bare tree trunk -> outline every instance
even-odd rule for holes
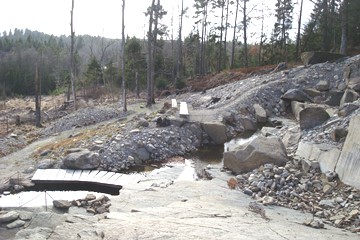
[[[225,56],[224,60],[228,60],[227,59],[227,37],[228,25],[229,9],[229,0],[227,0],[227,8],[226,6],[227,10],[226,14],[225,29],[224,46],[224,54]],[[228,67],[227,62],[228,61],[224,61],[226,62],[223,62],[223,66],[220,67],[224,68],[223,67],[225,63],[225,68],[227,68]]]
[[[329,28],[328,23],[329,25],[328,18],[329,14],[328,5],[328,0],[323,0],[323,17],[324,21],[323,28],[323,47],[322,45],[323,51],[329,51]]]
[[[136,97],[139,98],[140,98],[139,83],[138,75],[138,71],[136,71],[135,74],[135,85]]]
[[[218,50],[219,52],[217,64],[217,72],[220,72],[222,63],[222,47],[223,31],[223,24],[224,14],[225,0],[222,0],[221,3],[222,10],[221,19],[220,33],[219,48]]]
[[[182,1],[181,11],[180,18],[179,32],[178,41],[178,46],[177,63],[177,71],[176,81],[175,83],[180,79],[182,78],[183,64],[182,38],[183,17],[184,13],[184,7],[183,0]]]
[[[340,50],[340,54],[346,54],[347,44],[347,28],[348,22],[347,24],[348,19],[347,18],[348,12],[347,7],[348,9],[348,0],[343,0],[342,5],[342,17],[341,24],[342,32]]]
[[[74,68],[75,70],[74,57],[74,51],[75,37],[75,33],[73,29],[73,18],[74,4],[74,0],[72,0],[71,17],[71,39],[70,62],[70,77],[71,83],[72,93],[74,104],[74,110],[78,109],[77,108],[76,103],[76,96],[75,81]]]
[[[263,46],[264,30],[264,9],[262,9],[261,28],[260,42],[259,45],[258,59],[258,63],[261,67],[262,63],[262,50]]]
[[[40,84],[38,70],[38,65],[36,62],[35,71],[35,126],[37,127],[41,127],[41,111],[40,94],[41,96],[40,89]]]
[[[124,21],[125,5],[125,0],[123,0],[122,9],[122,91],[123,111],[126,112],[127,110],[127,105],[126,92],[126,88],[125,69],[125,25]]]
[[[243,11],[243,29],[244,37],[243,35],[244,43],[244,66],[247,67],[248,67],[248,54],[247,37],[247,9],[246,4],[248,0],[244,0]]]
[[[302,18],[303,4],[303,0],[301,0],[300,7],[298,23],[297,35],[296,42],[296,58],[300,57],[299,56],[300,50],[300,45],[301,29]]]
[[[157,4],[155,10],[154,28],[154,32],[152,42],[152,46],[153,50],[152,53],[153,57],[152,55],[151,76],[151,100],[152,104],[155,104],[155,98],[154,94],[155,84],[155,58],[157,50],[156,42],[157,42],[158,25],[160,6],[160,0],[157,0]]]
[[[207,6],[208,2],[206,0],[205,5],[203,10],[202,29],[201,41],[200,58],[200,75],[203,76],[205,75],[206,71],[205,67],[206,65],[205,57],[206,47],[206,35],[207,17]]]
[[[152,80],[152,58],[153,56],[152,51],[153,53],[152,45],[153,33],[152,29],[153,21],[153,13],[155,4],[155,0],[152,0],[152,2],[149,17],[149,25],[148,36],[147,49],[148,53],[147,58],[147,105],[148,107],[152,105],[152,96],[151,92],[152,88],[151,86]]]
[[[237,20],[238,14],[239,0],[236,0],[236,6],[235,19],[233,33],[232,47],[231,54],[231,64],[230,68],[233,69],[235,67],[234,64],[235,49],[236,37]]]

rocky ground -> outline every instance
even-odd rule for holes
[[[255,103],[259,104],[269,117],[266,125],[272,129],[264,128],[264,134],[282,137],[292,131],[298,136],[297,141],[305,141],[309,143],[326,143],[337,148],[342,148],[344,139],[334,140],[333,131],[338,128],[347,129],[351,116],[359,113],[360,101],[351,103],[355,106],[349,115],[340,117],[337,113],[339,107],[331,106],[331,97],[327,92],[344,90],[343,75],[344,67],[349,63],[360,59],[359,55],[342,61],[290,68],[282,71],[264,72],[260,75],[253,74],[248,78],[230,72],[221,74],[213,84],[214,88],[203,87],[201,92],[189,92],[178,95],[172,95],[162,100],[151,109],[143,108],[144,102],[137,102],[129,106],[129,112],[125,114],[119,110],[118,106],[89,104],[79,111],[72,113],[66,113],[55,121],[48,122],[42,130],[36,131],[30,127],[12,131],[1,139],[1,153],[8,156],[1,159],[1,181],[6,182],[8,177],[19,171],[29,177],[36,168],[71,167],[80,167],[67,165],[76,152],[76,157],[83,156],[90,158],[93,168],[111,171],[124,171],[136,166],[148,163],[161,162],[173,156],[182,156],[204,145],[215,145],[217,141],[204,130],[204,123],[212,121],[219,122],[226,126],[226,137],[230,139],[250,131],[255,131],[260,127],[254,108]],[[359,232],[360,212],[359,191],[355,189],[341,184],[336,177],[322,175],[317,168],[305,172],[297,159],[293,158],[297,149],[297,144],[289,140],[286,149],[290,160],[284,168],[273,165],[265,165],[251,172],[237,175],[236,180],[242,191],[264,205],[283,206],[307,212],[328,224],[349,230],[348,237],[357,237],[350,232]],[[289,103],[283,97],[290,89],[314,89],[319,91],[306,91],[306,96],[316,103],[327,103],[332,114],[326,122],[308,130],[301,129],[291,110]],[[190,116],[184,118],[179,116],[178,111],[169,107],[172,98],[188,103]],[[293,239],[290,228],[286,228],[284,235],[275,230],[273,239]],[[6,155],[42,137],[41,141],[35,142],[24,152],[16,152],[11,155]],[[191,188],[203,183],[212,192],[211,181],[201,181],[185,186]],[[224,236],[233,237],[235,233],[227,227],[219,230],[218,234],[226,232]],[[132,238],[137,234],[143,237],[148,235],[135,228],[130,231]],[[186,194],[179,184],[170,187],[181,195]],[[245,230],[244,225],[234,226],[225,220],[221,223]],[[327,81],[326,91],[319,90],[322,81]],[[153,215],[144,210],[138,215],[145,214],[141,219],[147,223],[146,214]],[[197,201],[195,206],[183,210],[194,211],[196,206],[202,207]],[[223,79],[228,79],[229,84],[218,86]],[[220,187],[230,191],[223,180]],[[174,238],[182,235],[177,231],[175,235],[168,235]],[[328,239],[331,237],[323,234],[321,239]],[[11,186],[7,183],[2,185],[2,189]],[[242,196],[239,191],[234,191],[230,194],[238,194]],[[228,211],[241,211],[237,207]],[[243,202],[250,198],[241,197]],[[11,163],[16,161],[16,165],[10,167]],[[101,223],[101,229],[108,229]],[[150,196],[145,191],[143,197]],[[228,192],[220,192],[224,194],[228,197]],[[219,203],[205,202],[211,205]],[[201,230],[197,236],[200,240]],[[175,225],[179,222],[172,219]],[[321,229],[322,223],[317,222]],[[281,214],[275,211],[273,215]],[[202,218],[197,215],[194,219]]]

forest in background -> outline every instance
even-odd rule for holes
[[[118,39],[111,39],[86,35],[76,36],[73,48],[74,76],[76,80],[76,89],[85,96],[91,94],[102,88],[119,95],[122,78],[121,64],[124,60],[125,68],[126,88],[135,93],[146,90],[148,84],[149,54],[153,54],[153,73],[155,88],[161,90],[172,88],[180,89],[186,86],[186,78],[204,75],[230,69],[298,61],[301,52],[310,51],[340,52],[348,54],[360,54],[360,0],[314,0],[315,6],[311,15],[311,20],[302,27],[301,18],[294,19],[292,0],[278,0],[274,14],[277,18],[270,36],[264,35],[264,29],[259,29],[260,43],[247,43],[247,26],[252,20],[248,15],[253,9],[247,9],[248,0],[194,0],[195,11],[193,32],[186,36],[182,36],[182,25],[179,25],[176,37],[169,33],[168,28],[160,19],[168,12],[155,0],[148,9],[149,22],[152,21],[153,27],[147,34],[146,38],[126,37],[124,58],[121,57],[122,41]],[[34,95],[36,90],[34,82],[36,75],[41,84],[41,94],[54,94],[70,92],[71,68],[71,36],[55,36],[35,31],[17,29],[2,33],[0,40],[0,84],[2,97]],[[213,9],[221,10],[217,22],[208,22],[207,20]],[[266,10],[258,6],[261,13],[258,17],[260,21],[266,21]],[[227,21],[229,13],[238,15],[234,24]],[[298,29],[297,39],[290,39],[290,29]],[[234,33],[232,39],[227,39],[228,32]],[[186,13],[186,9],[182,9],[181,19]],[[343,44],[346,43],[344,52]]]

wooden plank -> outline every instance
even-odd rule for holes
[[[63,181],[63,180],[65,177],[67,170],[65,169],[59,169],[59,171],[56,177],[56,180],[59,181]]]
[[[116,186],[116,183],[117,179],[121,177],[123,174],[120,173],[116,173],[106,181],[110,184],[115,184]]]
[[[56,180],[56,177],[59,171],[58,169],[46,169],[46,171],[44,171],[43,180],[49,180],[51,181]]]
[[[116,173],[112,178],[108,179],[107,183],[108,182],[110,184],[115,185],[119,185],[117,181],[118,181],[118,179],[122,178],[124,174]]]
[[[113,172],[108,172],[99,179],[97,179],[98,184],[99,183],[103,183],[106,184],[108,183],[108,179],[112,177],[115,173]]]
[[[91,181],[92,182],[97,182],[108,172],[106,171],[98,171],[100,172],[96,175],[94,177]]]
[[[44,169],[37,169],[37,170],[34,175],[33,174],[32,181],[34,181],[41,180],[43,175],[43,172],[46,170]]]
[[[52,169],[38,169],[33,176],[32,180],[40,182],[57,182],[61,183],[72,182],[84,182],[95,183],[117,187],[122,187],[131,183],[139,181],[144,175],[138,174],[124,174],[112,172],[93,170],[92,171],[88,170]]]
[[[177,108],[177,100],[175,99],[171,99],[172,103],[172,108]]]
[[[66,170],[66,174],[64,176],[63,181],[71,181],[73,173],[74,173],[74,170]]]
[[[94,181],[94,177],[101,171],[96,170],[92,170],[88,175],[87,177],[84,176],[83,180],[85,181],[92,182]]]
[[[73,176],[72,176],[71,180],[74,181],[79,181],[82,171],[83,170],[74,170]]]
[[[81,173],[81,177],[80,175],[79,181],[84,182],[89,181],[87,180],[88,178],[89,173],[90,175],[91,170],[83,170]]]
[[[123,174],[122,176],[117,179],[117,180],[112,182],[112,184],[116,185],[120,185],[123,186],[128,183],[129,175],[127,174]]]
[[[180,102],[180,113],[178,113],[182,116],[186,116],[189,115],[187,104],[186,102]]]
[[[124,175],[116,181],[114,183],[117,185],[125,186],[132,182],[136,177],[136,174],[131,174],[129,175]]]

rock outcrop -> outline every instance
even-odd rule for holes
[[[360,114],[351,118],[350,124],[348,132],[349,132],[347,136],[338,161],[336,167],[335,171],[336,171],[340,179],[345,183],[360,189],[360,157],[359,159],[360,153],[360,127],[359,129],[360,123]]]

